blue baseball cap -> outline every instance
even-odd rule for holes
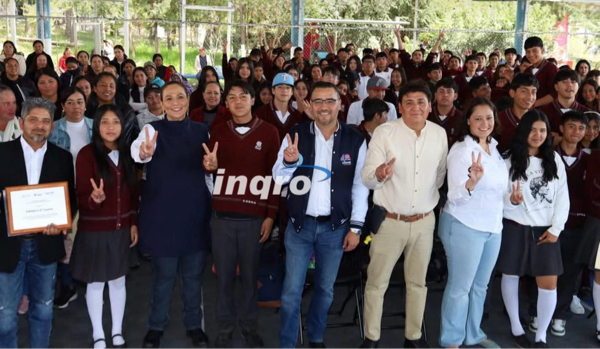
[[[272,87],[275,87],[281,85],[287,85],[293,87],[294,87],[294,81],[293,77],[289,74],[285,73],[278,73],[274,78],[273,80]]]

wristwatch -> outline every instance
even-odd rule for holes
[[[356,228],[352,228],[349,230],[359,236],[360,236],[362,232],[361,233],[361,229]]]

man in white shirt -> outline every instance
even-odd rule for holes
[[[337,121],[341,106],[339,92],[336,86],[327,82],[316,82],[311,93],[311,111],[315,122],[298,124],[287,135],[280,148],[273,170],[275,181],[280,185],[290,183],[287,206],[290,219],[285,232],[286,262],[286,274],[281,297],[281,314],[280,348],[296,348],[301,302],[309,260],[314,252],[316,265],[313,295],[307,321],[309,347],[324,347],[323,338],[326,327],[327,315],[333,299],[333,287],[344,251],[352,251],[358,244],[367,209],[368,190],[362,183],[360,176],[366,153],[366,143],[363,136],[351,127]],[[300,180],[311,189],[298,191],[298,184]]]
[[[0,300],[2,307],[0,314],[0,347],[9,347],[16,348],[18,343],[18,319],[17,308],[23,292],[23,285],[27,277],[30,298],[29,313],[30,318],[29,345],[33,348],[48,348],[52,327],[53,305],[56,277],[57,261],[63,258],[65,254],[62,234],[66,234],[66,230],[61,230],[54,223],[39,229],[39,233],[9,237],[7,231],[6,212],[0,212]],[[72,158],[71,154],[46,141],[53,127],[54,104],[38,97],[32,97],[23,102],[21,125],[23,136],[8,142],[0,143],[0,163],[9,165],[0,166],[0,192],[7,187],[34,185],[47,183],[68,182],[71,214],[75,215],[77,209]]]
[[[0,142],[5,142],[16,139],[22,134],[22,130],[20,126],[19,120],[15,115],[17,107],[16,97],[10,87],[0,84]]]
[[[442,186],[446,172],[447,138],[443,128],[427,120],[431,107],[431,93],[426,85],[417,81],[405,85],[401,90],[399,108],[403,118],[377,126],[370,142],[362,175],[363,181],[367,187],[374,190],[373,203],[386,211],[385,217],[379,228],[371,227],[373,235],[370,250],[371,259],[367,273],[368,277],[365,290],[365,340],[360,347],[376,347],[380,338],[383,299],[393,270],[400,256],[404,253],[404,273],[406,284],[406,326],[404,347],[427,347],[427,343],[422,336],[421,329],[427,293],[425,279],[432,248],[435,217],[432,211],[439,201],[438,189]]]
[[[367,81],[366,88],[369,98],[375,98],[383,100],[385,96],[385,91],[388,90],[389,83],[384,79],[378,76],[374,76]],[[363,109],[362,105],[364,100],[359,100],[351,104],[348,111],[347,120],[347,124],[356,125],[360,125],[364,118]],[[386,103],[389,109],[388,116],[388,122],[397,119],[397,115],[395,106],[387,101]]]
[[[379,52],[376,56],[376,66],[375,75],[376,75],[385,79],[388,85],[388,87],[391,82],[391,77],[392,69],[388,67],[388,61],[387,54],[384,52]]]
[[[368,97],[367,88],[367,83],[371,77],[375,76],[375,57],[371,55],[365,55],[362,60],[362,71],[359,75],[360,82],[356,89],[357,89],[359,99],[362,100]]]

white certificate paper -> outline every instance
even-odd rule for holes
[[[43,231],[45,227],[51,224],[58,226],[70,226],[71,222],[68,194],[64,185],[58,182],[56,186],[50,185],[22,187],[17,190],[11,190],[10,194],[7,198],[7,212],[10,216],[8,220],[9,224],[9,235],[17,235],[27,233]]]

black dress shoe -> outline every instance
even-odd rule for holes
[[[374,341],[369,339],[365,337],[365,339],[362,343],[359,348],[377,348],[378,346],[378,341]]]
[[[233,333],[219,333],[213,344],[214,348],[229,348],[231,344],[232,334]]]
[[[93,349],[95,345],[95,344],[102,341],[106,341],[105,340],[104,338],[101,338],[94,340],[91,346]],[[106,348],[106,344],[105,342],[105,346]]]
[[[515,346],[519,348],[529,348],[533,345],[532,344],[529,339],[528,339],[526,334],[523,334],[518,336],[512,335]]]
[[[405,348],[430,348],[430,347],[426,340],[422,337],[416,340],[410,340],[405,338],[404,347]]]
[[[116,334],[112,336],[113,345],[111,346],[114,348],[127,348],[127,345],[124,338],[121,334]],[[114,339],[115,337],[119,337],[123,338],[123,344],[117,345],[114,344]]]
[[[256,331],[242,331],[242,336],[245,340],[247,344],[250,348],[263,348],[264,346],[264,341]]]
[[[532,346],[535,348],[549,348],[548,344],[542,341],[538,341],[540,342],[534,342],[536,343]]]
[[[204,348],[208,347],[208,344],[209,340],[207,336],[203,330],[199,328],[198,329],[190,330],[187,331],[187,336],[192,339],[192,344],[193,342],[194,347],[199,347]]]
[[[309,342],[309,348],[326,348],[324,342]]]
[[[143,342],[142,347],[145,348],[159,348],[160,346],[160,340],[163,334],[163,331],[151,330],[149,330],[145,336]]]

